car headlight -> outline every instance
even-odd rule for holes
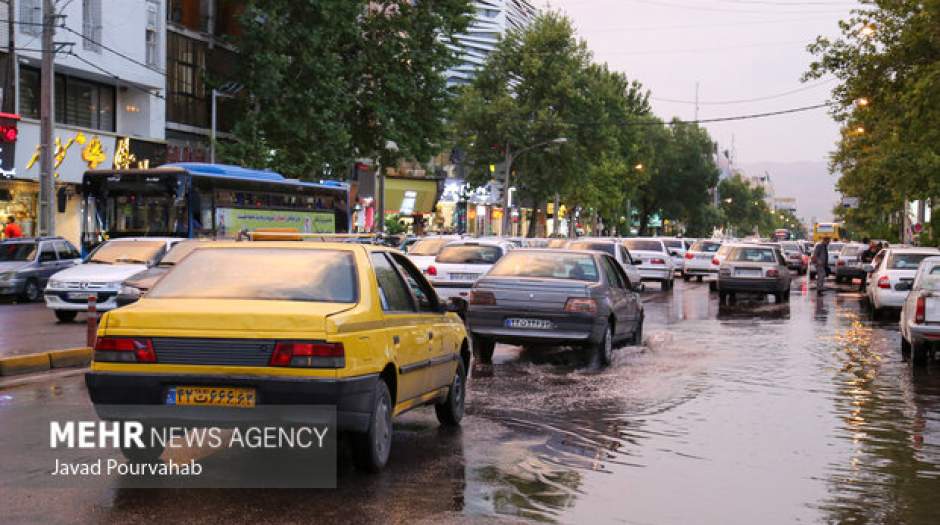
[[[12,279],[15,276],[16,272],[6,272],[0,273],[0,281],[4,281]]]
[[[53,280],[50,279],[47,284],[47,288],[55,289],[56,288],[62,288],[64,287],[64,283],[63,281]]]

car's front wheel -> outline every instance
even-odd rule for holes
[[[58,321],[65,323],[72,322],[76,319],[77,315],[77,311],[59,310],[54,311],[56,317]]]
[[[466,372],[462,358],[458,359],[457,367],[451,384],[448,391],[448,395],[444,402],[435,405],[435,412],[439,423],[445,426],[459,426],[464,414],[465,404],[465,398]]]
[[[379,472],[387,463],[390,453],[392,434],[392,407],[391,398],[388,387],[384,381],[379,380],[376,384],[373,396],[373,405],[368,432],[354,435],[353,440],[353,452],[356,466],[362,470],[373,472]]]

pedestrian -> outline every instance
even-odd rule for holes
[[[820,242],[816,244],[813,255],[813,262],[816,268],[817,293],[822,295],[825,285],[825,281],[829,272],[828,265],[829,256],[828,251],[828,247],[831,239],[825,238]]]
[[[871,264],[876,256],[881,250],[881,246],[876,240],[871,240],[868,245],[868,248],[860,254],[860,262],[863,267],[867,264]],[[864,291],[867,285],[868,272],[863,272],[860,287],[860,291]]]
[[[4,237],[5,239],[9,239],[18,238],[23,236],[22,231],[20,227],[16,222],[15,216],[10,215],[3,231]]]

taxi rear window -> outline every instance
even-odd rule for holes
[[[356,303],[358,294],[355,263],[352,253],[338,250],[316,250],[283,248],[215,249],[199,248],[181,261],[157,283],[148,298],[280,300],[340,303]]]

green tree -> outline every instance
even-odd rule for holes
[[[852,229],[862,234],[877,237],[897,238],[897,227],[887,226],[891,222],[896,222],[905,201],[931,199],[935,207],[940,201],[940,131],[936,123],[940,118],[940,41],[937,37],[937,29],[940,25],[940,2],[915,0],[861,0],[861,8],[854,10],[849,18],[840,22],[841,37],[836,39],[819,37],[808,49],[818,57],[804,77],[811,80],[832,74],[840,82],[833,92],[834,116],[843,126],[842,136],[832,157],[831,170],[841,173],[837,188],[845,195],[861,197],[861,209],[845,211],[844,216]],[[940,213],[935,213],[933,235],[940,231]]]
[[[737,174],[721,181],[718,186],[720,206],[725,222],[726,227],[731,230],[734,235],[745,236],[757,233],[770,234],[774,223],[774,217],[764,199],[766,195],[762,187],[757,186],[753,187]]]
[[[705,230],[714,225],[715,212],[707,209],[710,200],[708,191],[717,184],[719,172],[712,156],[713,143],[706,130],[695,125],[674,121],[668,125],[652,125],[643,127],[646,132],[644,142],[640,149],[644,170],[648,172],[648,177],[644,184],[638,188],[638,197],[640,228],[640,235],[648,234],[648,220],[655,214],[666,220],[685,224],[695,231]]]
[[[468,0],[438,0],[434,2],[415,2],[408,0],[249,0],[241,20],[243,31],[235,43],[239,50],[238,77],[245,87],[246,95],[240,98],[242,118],[234,126],[235,141],[219,145],[223,158],[234,163],[271,168],[293,177],[315,179],[324,176],[343,176],[349,163],[357,157],[374,157],[387,166],[402,158],[426,159],[438,152],[446,133],[445,120],[452,97],[441,72],[454,63],[453,36],[466,29],[472,9]],[[392,140],[399,146],[394,151],[384,146]]]
[[[534,149],[519,157],[513,164],[513,185],[518,188],[521,201],[534,208],[540,207],[558,192],[570,210],[579,207],[596,209],[613,218],[622,213],[625,192],[633,175],[628,162],[637,131],[625,131],[623,124],[630,117],[649,113],[648,96],[638,83],[628,81],[624,75],[609,71],[606,66],[593,64],[585,43],[577,39],[570,19],[550,10],[538,16],[527,29],[509,31],[472,83],[462,91],[454,117],[455,140],[467,154],[465,162],[470,168],[468,182],[480,186],[490,180],[489,165],[503,162],[507,145],[510,152],[562,137],[569,139],[563,146]]]

